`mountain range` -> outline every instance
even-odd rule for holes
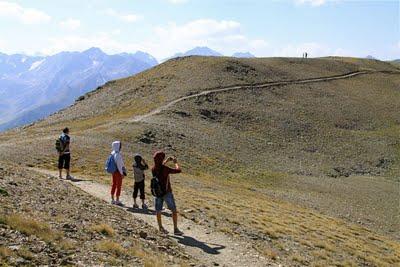
[[[91,48],[82,52],[63,52],[50,56],[30,56],[19,54],[12,55],[0,54],[0,115],[0,130],[3,130],[35,121],[72,104],[77,97],[103,84],[108,81],[132,75],[152,67],[158,64],[157,60],[149,54],[142,52],[137,52],[133,54],[125,53],[109,55],[98,48]]]
[[[20,54],[9,55],[0,53],[0,131],[29,123],[45,117],[56,111],[72,104],[77,97],[92,90],[108,81],[129,76],[150,68],[158,64],[157,60],[149,54],[139,51],[133,54],[127,53],[108,55],[98,48],[93,48],[80,52],[63,52],[50,56],[31,56]],[[177,53],[168,59],[179,57],[196,55],[201,56],[222,56],[224,55],[207,47],[196,47],[183,53]],[[255,56],[248,52],[238,52],[231,56],[241,58],[251,58]]]
[[[202,47],[198,46],[185,52],[180,52],[175,54],[171,57],[168,58],[162,61],[165,61],[172,58],[197,55],[195,56],[212,56],[216,57],[220,56],[224,56],[224,55],[210,48],[206,47]],[[249,52],[237,52],[232,55],[232,57],[245,58],[254,58],[255,56]]]

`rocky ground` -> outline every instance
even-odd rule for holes
[[[6,265],[78,265],[82,266],[97,265],[165,266],[196,264],[196,261],[184,253],[177,243],[161,235],[152,227],[121,210],[102,201],[96,199],[75,187],[69,183],[17,167],[2,164],[0,168],[0,261]]]

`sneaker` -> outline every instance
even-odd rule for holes
[[[111,204],[114,204],[112,205],[116,204],[116,201],[115,200],[111,200]]]
[[[168,231],[164,228],[162,227],[159,229],[160,233],[164,234],[168,234]]]
[[[149,207],[145,204],[143,204],[142,207],[143,210],[147,210],[148,208]]]
[[[67,175],[66,178],[66,180],[73,180],[73,177],[71,175]]]
[[[136,209],[140,207],[136,204],[133,204],[133,208]]]
[[[184,233],[177,228],[177,229],[174,230],[174,235],[181,236],[184,234]]]
[[[115,204],[118,206],[122,206],[120,207],[124,206],[122,202],[120,201],[115,201]]]

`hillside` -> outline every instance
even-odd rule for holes
[[[75,175],[92,179],[100,183],[108,183],[109,178],[104,174],[103,165],[112,140],[121,139],[129,166],[134,152],[140,152],[149,160],[153,151],[163,148],[169,153],[177,155],[185,172],[174,181],[178,202],[182,210],[192,210],[182,214],[197,223],[245,240],[272,260],[288,265],[365,265],[380,266],[397,264],[400,260],[399,206],[400,148],[398,138],[400,127],[400,94],[398,87],[400,76],[398,69],[388,63],[373,60],[333,57],[316,59],[199,57],[194,56],[174,59],[131,77],[110,82],[83,96],[71,106],[43,120],[26,127],[8,131],[0,134],[0,153],[8,156],[1,159],[4,163],[44,169],[54,169],[54,140],[64,126],[69,125],[73,139],[73,170]],[[160,107],[164,107],[146,116],[142,116]]]

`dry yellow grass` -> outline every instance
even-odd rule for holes
[[[34,254],[25,247],[21,247],[17,252],[18,255],[23,258],[27,260],[32,260],[34,258]]]
[[[98,242],[96,245],[96,249],[101,252],[107,253],[116,256],[121,256],[127,254],[127,250],[123,248],[120,244],[110,240],[105,240]]]
[[[33,219],[29,217],[18,214],[11,214],[13,215],[6,216],[5,219],[6,224],[10,226],[11,228],[29,236],[32,235],[38,236],[38,237],[47,242],[50,242],[55,240],[59,240],[62,238],[62,234],[59,232],[53,231],[47,223],[38,221]]]
[[[101,224],[92,225],[90,228],[91,231],[99,233],[106,236],[113,236],[115,233],[114,229],[110,226],[104,223],[99,223]]]
[[[3,259],[4,259],[13,255],[13,251],[7,247],[3,246],[0,246],[0,258]]]
[[[193,215],[199,210],[215,221],[220,231],[234,235],[237,226],[253,229],[271,238],[272,247],[267,249],[260,245],[260,253],[271,254],[269,258],[284,257],[285,248],[293,247],[302,253],[293,255],[287,260],[305,265],[321,266],[336,265],[340,263],[344,266],[352,266],[352,264],[369,264],[377,266],[392,266],[400,263],[400,244],[384,236],[375,233],[363,227],[346,222],[342,220],[324,215],[309,209],[304,208],[285,202],[271,199],[265,196],[243,189],[246,182],[231,179],[229,181],[206,176],[196,177],[185,176],[185,178],[176,183],[174,188],[178,204],[182,205],[181,209],[194,209]],[[295,244],[287,241],[294,240]],[[202,199],[201,204],[197,199]],[[190,185],[195,183],[195,187]],[[231,214],[235,214],[234,219]],[[347,261],[343,262],[344,257]]]
[[[147,251],[137,246],[128,250],[130,254],[139,258],[142,259],[145,267],[163,267],[167,266],[165,264],[166,260],[164,255],[156,255],[153,253]]]

